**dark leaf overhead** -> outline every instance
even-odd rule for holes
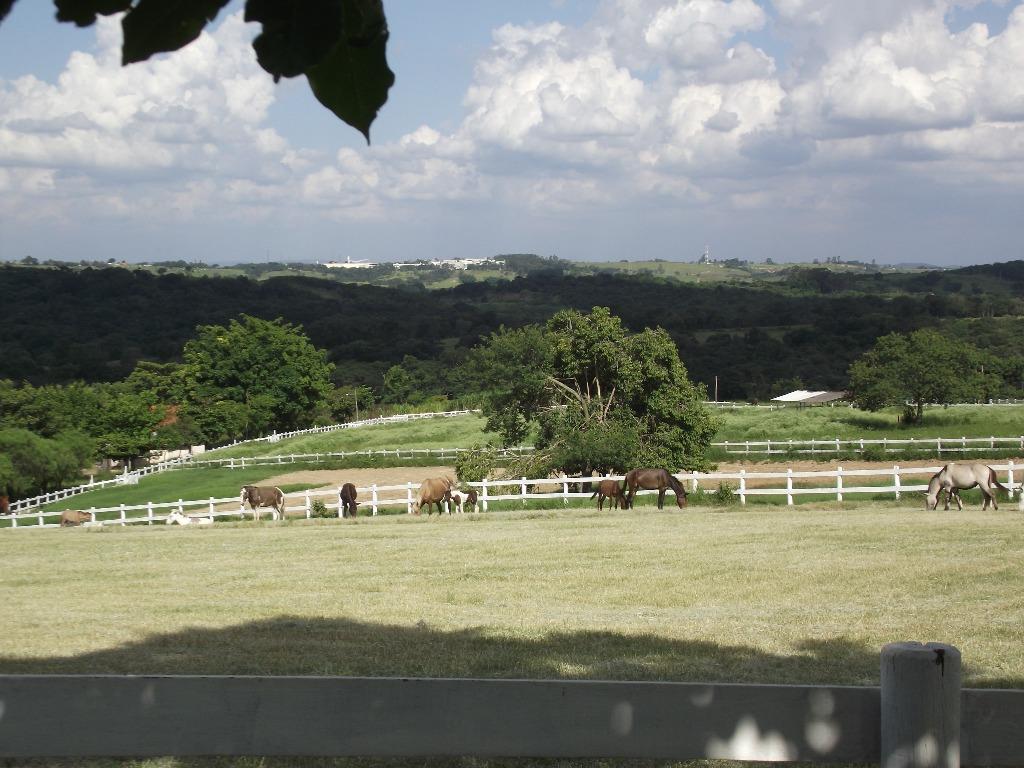
[[[177,50],[196,39],[208,23],[214,19],[221,8],[227,4],[228,0],[139,0],[122,21],[124,40],[122,50],[122,63],[126,64],[145,60],[155,53],[166,52]]]
[[[246,5],[245,20],[262,24],[262,31],[253,42],[259,64],[277,80],[281,77],[292,77],[302,74],[310,67],[323,61],[342,37],[343,25],[342,0],[249,0]]]
[[[98,15],[109,15],[127,10],[131,5],[131,0],[54,0],[57,11],[56,16],[58,21],[70,22],[83,27],[91,25],[95,22]]]

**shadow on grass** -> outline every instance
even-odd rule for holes
[[[817,682],[874,683],[878,675],[878,651],[846,640],[808,643],[800,656],[785,657],[742,646],[726,647],[712,643],[675,641],[652,635],[631,635],[603,631],[553,632],[534,638],[511,637],[486,627],[443,632],[425,625],[398,626],[334,619],[284,616],[216,629],[190,628],[109,649],[65,657],[30,659],[0,657],[0,674],[216,674],[532,678],[813,683]],[[1,761],[3,766],[143,766],[150,768],[210,768],[214,766],[451,766],[470,767],[546,765],[553,766],[669,765],[665,762],[617,761],[434,759],[430,760],[338,759],[169,758],[143,761]]]
[[[556,631],[530,638],[511,636],[489,627],[445,631],[425,625],[399,626],[336,619],[282,616],[223,628],[189,628],[113,648],[76,655],[38,659],[0,657],[0,674],[121,674],[312,675],[689,681],[703,682],[878,685],[880,650],[848,639],[808,640],[797,655],[776,655],[757,648],[603,631]],[[661,761],[496,759],[232,758],[164,758],[147,760],[1,760],[0,766],[135,766],[139,768],[197,768],[267,766],[457,766],[464,768],[544,766],[724,766],[749,764],[721,761],[665,762]],[[1024,687],[1024,680],[1001,681],[1009,686]]]

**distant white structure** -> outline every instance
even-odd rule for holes
[[[412,268],[443,268],[459,270],[464,270],[470,267],[488,264],[499,265],[504,264],[503,260],[492,258],[473,258],[451,259],[441,260],[435,259],[428,262],[424,261],[412,262],[396,262],[392,265],[397,269],[409,267]]]
[[[377,266],[377,264],[366,260],[352,261],[350,256],[343,262],[326,262],[322,265],[330,269],[356,269],[371,268]]]
[[[816,391],[796,390],[771,399],[773,402],[788,403],[792,403],[800,405],[816,405],[846,399],[849,394],[845,392],[827,391]]]

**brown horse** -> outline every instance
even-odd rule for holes
[[[244,508],[244,505],[248,502],[252,511],[254,521],[259,521],[261,516],[260,507],[270,507],[272,511],[272,518],[277,521],[279,514],[282,520],[285,515],[284,495],[280,488],[272,486],[260,486],[246,485],[241,488],[240,495],[240,507]]]
[[[420,485],[419,491],[416,500],[412,505],[414,514],[419,515],[422,507],[426,505],[429,516],[432,512],[432,505],[437,504],[439,516],[447,508],[451,514],[448,504],[451,499],[451,489],[454,483],[451,479],[443,477],[425,479]]]
[[[687,504],[687,495],[683,484],[664,468],[643,468],[632,470],[625,475],[625,486],[628,492],[625,502],[625,508],[632,508],[634,497],[638,489],[653,490],[658,490],[658,508],[663,509],[665,494],[667,489],[671,488],[675,492],[677,506],[682,510]]]
[[[623,510],[627,507],[624,488],[617,480],[601,480],[598,484],[597,490],[592,494],[590,498],[598,497],[599,509],[603,511],[603,501],[607,498],[613,501],[613,508],[619,508],[621,502]]]
[[[357,500],[357,490],[353,483],[344,483],[339,492],[339,499],[342,509],[342,517],[357,517],[357,507],[359,503]]]

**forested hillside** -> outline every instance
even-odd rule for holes
[[[545,269],[511,280],[476,282],[434,292],[337,283],[313,278],[283,277],[258,282],[245,277],[191,277],[121,269],[0,267],[0,282],[5,310],[0,318],[0,377],[37,384],[124,379],[139,360],[172,361],[201,324],[224,323],[242,313],[301,324],[314,344],[327,350],[339,384],[366,384],[380,391],[385,371],[400,363],[417,393],[464,395],[486,384],[453,375],[453,366],[484,335],[500,328],[542,322],[559,309],[607,306],[632,329],[661,326],[672,335],[693,380],[710,385],[717,374],[720,399],[768,398],[781,384],[797,383],[814,388],[846,387],[848,366],[883,334],[938,326],[993,351],[1010,369],[1024,352],[1021,318],[1024,308],[1024,261],[940,272],[908,274],[851,274],[821,269],[798,269],[774,283],[698,285],[644,275],[572,275],[564,269]],[[1021,388],[1020,373],[1008,373],[1008,388]]]

